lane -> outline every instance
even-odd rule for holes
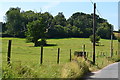
[[[89,73],[85,78],[87,78],[84,80],[91,80],[96,79],[97,80],[101,78],[102,79],[103,79],[107,78],[105,79],[109,78],[110,80],[110,78],[114,80],[116,78],[118,78],[118,64],[120,64],[120,62],[116,63],[114,63],[109,65],[101,70],[100,70],[96,72]]]

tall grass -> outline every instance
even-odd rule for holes
[[[85,61],[86,60],[82,61],[80,60],[83,58],[76,58],[78,59],[74,59],[73,61],[66,64],[64,66],[62,69],[61,77],[64,78],[80,78],[87,72],[89,72],[89,70],[88,66]]]

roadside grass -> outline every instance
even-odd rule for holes
[[[75,57],[73,61],[66,64],[64,66],[61,71],[61,77],[64,78],[81,78],[85,73],[89,72],[89,68],[88,65],[87,65],[85,60],[83,59],[85,58],[78,57],[76,59]]]
[[[27,43],[25,42],[26,40],[22,38],[1,38],[0,39],[2,39],[2,68],[4,71],[3,76],[6,77],[10,77],[15,78],[15,77],[26,78],[32,77],[43,78],[59,78],[64,77],[62,72],[64,67],[67,65],[67,66],[71,65],[77,65],[74,67],[70,69],[74,69],[77,74],[75,67],[80,63],[69,62],[69,57],[70,49],[72,49],[72,59],[74,59],[74,51],[83,51],[82,47],[85,43],[86,47],[86,51],[89,55],[88,56],[88,60],[85,62],[89,68],[90,71],[95,71],[100,69],[116,61],[117,61],[118,55],[117,56],[116,51],[118,51],[118,44],[117,40],[113,40],[114,45],[114,55],[112,59],[110,57],[109,59],[110,53],[110,40],[100,39],[101,44],[100,46],[96,46],[96,64],[94,65],[91,64],[92,58],[92,44],[89,39],[90,38],[73,38],[55,39],[48,39],[47,42],[48,44],[57,45],[55,46],[45,46],[44,49],[43,59],[43,63],[44,64],[40,65],[40,47],[33,47],[34,44],[32,43]],[[9,68],[8,69],[6,59],[7,61],[7,52],[8,40],[12,40],[12,44],[11,59],[11,64],[12,68]],[[60,48],[60,64],[57,64],[57,48]],[[74,77],[82,75],[84,73],[80,73],[72,76]],[[25,70],[23,74],[18,74],[23,70]],[[8,72],[12,69],[13,74],[11,74]],[[104,57],[102,53],[104,53],[105,56]],[[77,67],[78,70],[81,67]],[[5,76],[4,72],[5,74],[6,72],[7,76]],[[81,59],[77,60],[80,61],[81,61]],[[34,74],[29,74],[29,73],[33,73]],[[69,77],[73,77],[71,76],[66,76]],[[73,73],[69,73],[70,75]],[[17,75],[12,75],[15,74]],[[18,71],[17,69],[18,67]]]

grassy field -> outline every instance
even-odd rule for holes
[[[116,37],[120,37],[120,33],[114,32],[114,34]]]
[[[19,76],[20,78],[21,77],[30,77],[47,78],[60,78],[61,76],[61,70],[65,64],[70,62],[69,59],[69,54],[71,48],[72,50],[72,59],[74,56],[74,51],[81,51],[83,50],[82,47],[85,43],[86,47],[86,52],[88,52],[88,59],[91,60],[92,60],[92,44],[89,39],[90,38],[73,38],[55,39],[49,39],[48,38],[47,43],[55,46],[48,46],[44,47],[43,65],[40,65],[40,47],[33,47],[34,44],[32,43],[26,43],[26,40],[21,38],[1,38],[2,40],[2,60],[3,70],[7,71],[6,70],[6,66],[7,62],[6,63],[7,57],[7,52],[8,40],[12,40],[12,46],[11,57],[12,65],[15,65],[14,70],[19,69],[29,69],[29,70],[28,74]],[[94,71],[104,67],[105,66],[113,62],[105,57],[110,57],[110,40],[100,39],[101,44],[100,46],[96,46],[96,66],[91,65],[90,68],[91,71]],[[116,55],[116,51],[118,51],[118,44],[117,40],[114,40],[114,55]],[[57,48],[60,48],[60,64],[57,64]],[[10,77],[18,77],[18,76],[18,75],[13,74],[15,75],[9,73],[10,69],[8,69],[7,72],[12,76]],[[103,52],[104,52],[106,56],[100,56],[102,51]],[[33,73],[35,75],[29,74],[30,72]],[[16,65],[20,65],[23,67],[18,66]],[[20,72],[22,71],[17,71]],[[116,56],[115,57],[116,59]]]

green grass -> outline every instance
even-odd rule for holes
[[[25,66],[25,65],[31,68],[37,75],[37,77],[42,78],[60,78],[61,76],[61,70],[64,65],[69,62],[69,53],[71,48],[72,50],[72,57],[74,57],[74,51],[82,51],[82,47],[85,43],[86,47],[86,52],[89,52],[88,59],[92,61],[92,44],[89,39],[90,38],[73,38],[55,39],[48,39],[47,42],[49,44],[54,44],[58,46],[48,46],[44,47],[43,61],[43,65],[40,65],[40,47],[33,47],[34,44],[32,43],[26,43],[26,40],[21,38],[1,38],[2,40],[2,61],[3,69],[6,66],[7,62],[6,63],[7,57],[7,52],[8,40],[12,40],[11,60],[13,65],[19,65]],[[106,56],[110,56],[110,40],[101,39],[100,42],[101,42],[101,46],[96,46],[96,56],[98,56],[98,52],[100,57],[96,57],[96,66],[91,65],[90,67],[91,71],[94,71],[99,69],[115,61],[110,60],[112,61],[107,61],[106,57],[101,57],[100,54],[102,52],[104,52]],[[117,40],[114,40],[114,55],[118,50],[118,44]],[[60,64],[57,64],[57,48],[60,48]],[[23,77],[30,77],[30,73],[29,75]],[[18,74],[17,76],[19,76]],[[115,57],[116,59],[116,56]]]

